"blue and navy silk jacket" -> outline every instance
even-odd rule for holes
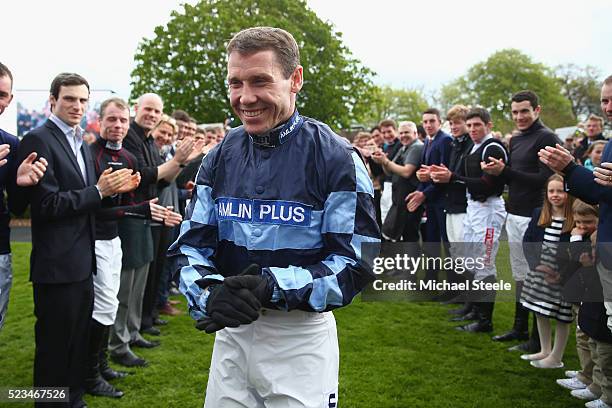
[[[208,291],[199,287],[196,281],[202,279],[215,283],[223,281],[224,277],[238,274],[251,263],[262,266],[262,272],[274,281],[273,303],[280,309],[290,310],[325,311],[346,305],[375,277],[362,255],[361,243],[380,243],[373,202],[373,187],[361,157],[346,141],[333,133],[329,127],[315,120],[300,116],[296,111],[287,123],[276,129],[267,145],[257,144],[242,126],[231,130],[220,144],[204,157],[196,178],[196,186],[177,240],[170,248],[169,255],[175,262],[175,270],[180,270],[180,289],[188,299],[191,316],[196,319],[204,317]]]

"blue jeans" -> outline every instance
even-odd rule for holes
[[[12,254],[4,254],[0,256],[0,330],[3,327],[6,313],[8,307],[10,290],[12,285]]]

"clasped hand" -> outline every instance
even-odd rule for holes
[[[250,324],[259,317],[259,310],[270,303],[272,295],[272,285],[268,278],[261,273],[261,268],[255,263],[246,268],[238,275],[225,278],[222,284],[216,284],[209,288],[210,292],[206,306],[206,311],[209,317],[199,320],[196,324],[196,328],[211,333],[227,327],[237,327],[243,324]]]

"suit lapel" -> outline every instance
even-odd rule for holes
[[[87,180],[86,185],[92,185],[96,184],[95,172],[93,164],[93,160],[91,156],[91,152],[86,142],[84,141],[81,147],[81,150],[85,164],[86,170]]]
[[[85,185],[85,181],[82,174],[75,155],[72,149],[68,143],[67,139],[64,133],[51,121],[47,120],[45,124],[51,131],[52,134],[63,148],[66,154],[74,169],[82,180]]]
[[[602,158],[601,162],[608,162],[612,161],[612,141],[610,141],[611,139],[606,143],[604,150],[603,155],[602,153]]]

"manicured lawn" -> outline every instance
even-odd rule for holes
[[[508,345],[492,342],[488,334],[469,335],[452,329],[454,324],[448,322],[447,307],[434,303],[388,302],[362,302],[357,298],[353,305],[335,312],[338,325],[341,357],[339,407],[371,408],[446,407],[510,407],[579,407],[584,405],[553,382],[562,376],[562,370],[538,370],[518,358],[519,354],[506,351]],[[214,336],[198,332],[187,315],[169,318],[169,326],[162,327],[161,346],[155,349],[137,351],[151,363],[148,368],[132,370],[135,374],[115,384],[127,393],[121,400],[86,397],[89,407],[202,407]],[[32,290],[28,278],[29,244],[13,243],[14,281],[6,326],[0,333],[0,387],[23,387],[31,385],[34,348]],[[495,334],[504,331],[511,326],[513,303],[498,302],[495,311]],[[564,360],[567,368],[578,368],[573,333]],[[498,258],[498,265],[507,264],[507,254],[502,249]],[[500,268],[500,276],[509,279],[507,268]],[[17,407],[25,404],[6,404],[0,406]],[[185,310],[184,298],[181,306]]]

